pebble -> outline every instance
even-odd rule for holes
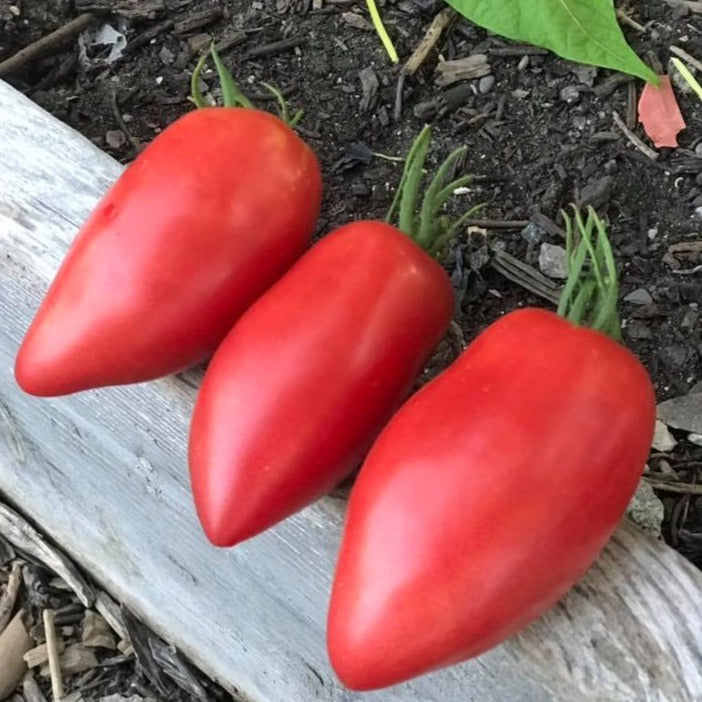
[[[494,87],[495,83],[495,77],[492,75],[487,75],[480,79],[478,87],[480,94],[486,94]]]
[[[653,303],[653,299],[650,293],[644,288],[638,288],[630,293],[624,297],[624,301],[634,304],[641,305],[648,305]]]
[[[575,104],[579,100],[580,96],[580,89],[576,86],[567,86],[562,88],[560,92],[560,99],[568,104]]]
[[[687,438],[692,443],[699,446],[702,446],[702,434],[692,433],[690,433]]]
[[[566,251],[563,247],[544,242],[541,246],[539,257],[539,267],[542,273],[548,277],[560,279],[566,279],[568,274],[568,268]]]
[[[530,91],[523,89],[514,89],[516,90],[512,91],[512,96],[518,99],[524,99],[528,97],[530,93]]]
[[[651,486],[642,479],[627,509],[627,515],[637,526],[645,532],[657,538],[661,536],[661,528],[665,512],[663,504],[656,494]]]
[[[693,329],[696,325],[699,319],[699,312],[695,309],[689,308],[685,313],[681,322],[680,327],[687,330]]]
[[[693,217],[697,219],[702,220],[702,207],[697,207],[694,211]]]
[[[666,424],[657,419],[655,423],[654,435],[652,443],[652,447],[658,451],[667,452],[671,451],[677,444],[675,438],[673,437]]]
[[[175,55],[169,48],[164,45],[161,49],[159,53],[159,58],[163,64],[168,65],[172,64],[175,59]]]
[[[626,333],[628,337],[634,340],[645,340],[653,338],[652,330],[641,320],[635,319],[628,322],[625,328]]]
[[[124,134],[121,130],[111,130],[106,132],[105,137],[105,141],[108,146],[115,149],[123,146],[126,142],[126,138]]]
[[[190,50],[193,54],[198,54],[211,44],[212,40],[211,35],[204,33],[199,33],[188,38],[187,43]]]
[[[351,185],[351,191],[354,196],[361,197],[366,197],[370,195],[370,189],[366,183],[362,181],[356,182]]]
[[[667,400],[659,404],[657,408],[657,412],[658,418],[668,426],[697,434],[702,434],[702,393],[692,393]]]
[[[681,367],[685,363],[687,356],[687,351],[683,346],[677,345],[671,345],[661,348],[658,355],[664,366],[669,369],[675,369]]]
[[[578,203],[580,207],[584,207],[591,206],[597,209],[607,204],[611,195],[614,183],[614,179],[609,174],[601,177],[590,180],[582,189],[580,199]]]
[[[344,12],[341,16],[343,21],[351,27],[362,30],[372,30],[373,28],[372,24],[361,15],[354,12]]]

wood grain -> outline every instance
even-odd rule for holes
[[[327,498],[265,534],[230,551],[211,548],[200,532],[190,499],[186,470],[187,425],[200,375],[198,370],[149,384],[93,391],[66,398],[42,400],[23,395],[14,384],[11,367],[20,339],[78,226],[120,171],[119,165],[0,81],[0,307],[0,485],[3,492],[113,594],[241,699],[271,702],[349,701],[408,702],[533,702],[594,700],[675,702],[702,699],[702,575],[670,549],[629,528],[622,529],[581,584],[564,602],[516,639],[476,660],[386,691],[361,695],[341,689],[329,668],[324,650],[324,625],[330,582],[344,510],[343,501]]]

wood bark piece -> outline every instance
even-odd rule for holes
[[[47,543],[43,536],[23,518],[4,504],[0,503],[0,532],[18,549],[32,556],[61,577],[71,588],[85,607],[91,607],[95,596],[92,588],[80,574],[70,560],[56,549]],[[1,403],[2,397],[0,393],[0,427],[10,419],[6,410]]]
[[[22,574],[20,564],[16,562],[12,567],[9,578],[2,595],[0,598],[0,633],[4,630],[12,616],[20,586],[22,581]]]
[[[30,672],[24,679],[22,685],[22,692],[25,702],[47,702],[38,684]]]
[[[16,690],[27,671],[27,666],[23,658],[24,653],[35,645],[27,632],[22,619],[24,612],[20,610],[0,635],[0,700],[6,699]]]
[[[49,652],[47,643],[43,643],[27,651],[23,657],[29,668],[32,668],[43,665],[49,661]],[[61,653],[65,648],[65,642],[61,639],[57,639],[56,642],[58,652]]]
[[[435,16],[419,44],[406,62],[403,68],[404,72],[409,75],[413,75],[423,63],[437,43],[442,33],[449,25],[456,16],[455,12],[451,7],[446,7]]]
[[[42,667],[40,673],[44,677],[51,677],[52,681],[52,690],[55,679],[59,679],[84,672],[98,666],[98,661],[93,651],[84,647],[82,644],[72,644],[65,647],[64,651],[57,657],[57,669],[60,673],[60,678],[55,678],[50,657],[49,664]],[[54,698],[59,699],[56,695],[54,691]]]
[[[441,62],[437,65],[435,83],[440,86],[446,86],[461,80],[469,80],[488,75],[492,72],[486,54],[474,54],[462,59]]]
[[[90,13],[84,13],[70,22],[19,51],[9,58],[0,63],[0,77],[8,76],[16,72],[28,63],[41,57],[62,46],[73,39],[91,24],[94,20],[94,16]]]
[[[83,617],[81,643],[88,648],[103,648],[112,650],[116,649],[116,641],[113,633],[107,621],[96,612],[88,609]]]
[[[196,519],[187,477],[187,429],[196,392],[195,374],[47,400],[28,397],[18,390],[11,375],[13,358],[26,327],[78,227],[122,169],[118,163],[0,81],[0,194],[0,470],[0,485],[8,499],[19,505],[117,600],[123,601],[159,635],[192,659],[234,695],[257,702],[420,702],[634,702],[680,702],[702,697],[702,574],[669,547],[623,526],[582,581],[560,604],[518,637],[477,659],[386,690],[358,695],[341,688],[329,666],[325,648],[326,608],[346,503],[328,497],[236,549],[215,549],[207,543]]]
[[[118,16],[133,21],[152,19],[161,14],[167,9],[164,0],[74,0],[75,9],[82,12],[92,12],[98,14],[109,14]]]

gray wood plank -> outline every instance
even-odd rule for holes
[[[230,690],[245,699],[272,702],[376,700],[386,702],[546,702],[550,700],[673,701],[702,699],[702,575],[673,551],[628,527],[622,528],[583,582],[557,607],[519,637],[476,660],[385,691],[361,695],[344,690],[334,679],[324,649],[324,622],[334,560],[345,504],[329,497],[261,536],[232,550],[216,550],[202,537],[191,502],[186,473],[187,426],[199,376],[199,370],[153,383],[94,391],[66,398],[42,400],[25,396],[13,383],[12,364],[21,337],[78,226],[121,169],[116,162],[0,81],[0,476],[0,489],[118,598],[126,602],[155,629]]]

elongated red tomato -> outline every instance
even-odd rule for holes
[[[25,391],[37,395],[59,395],[99,386],[137,382],[175,372],[208,358],[242,312],[285,272],[304,249],[312,235],[320,204],[321,180],[318,162],[309,147],[277,117],[257,110],[236,108],[205,108],[185,115],[166,129],[139,156],[104,197],[75,240],[27,334],[16,361],[16,380]]]
[[[363,690],[387,686],[479,654],[517,632],[555,603],[584,573],[612,534],[641,476],[651,442],[655,413],[654,391],[646,371],[631,353],[600,332],[578,327],[547,311],[527,309],[509,314],[482,333],[449,369],[406,402],[380,435],[367,458],[353,490],[333,588],[328,623],[328,649],[334,669],[349,688]]]
[[[441,266],[402,232],[382,222],[366,221],[345,226],[320,241],[242,317],[216,352],[204,378],[193,416],[190,440],[190,470],[196,506],[207,536],[216,545],[229,546],[254,535],[324,495],[356,466],[376,434],[402,400],[451,321],[453,297],[449,280]]]

